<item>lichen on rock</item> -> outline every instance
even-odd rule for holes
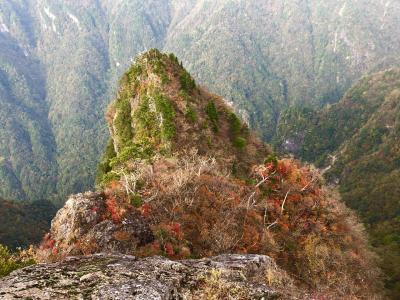
[[[155,257],[140,259],[127,255],[115,255],[97,254],[83,257],[70,257],[61,262],[49,264],[40,264],[16,271],[0,282],[0,298],[6,300],[21,298],[37,300],[64,299],[96,299],[153,300],[186,299],[190,300],[201,299],[295,299],[290,282],[287,282],[286,290],[276,288],[267,284],[264,278],[267,271],[272,269],[276,272],[284,272],[279,270],[271,258],[261,255],[225,255],[197,260],[172,261],[161,257]]]

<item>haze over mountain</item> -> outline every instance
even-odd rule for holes
[[[152,47],[173,51],[179,56],[198,81],[234,103],[241,115],[268,140],[273,138],[281,110],[293,104],[304,104],[317,107],[323,104],[337,101],[352,83],[366,73],[397,64],[400,41],[400,4],[395,1],[260,1],[153,0],[143,1],[111,1],[89,0],[83,1],[5,0],[0,3],[0,137],[0,195],[7,198],[25,200],[50,199],[59,204],[63,202],[64,196],[93,186],[95,167],[107,139],[107,131],[102,120],[106,105],[113,96],[117,79],[131,63],[136,54]]]

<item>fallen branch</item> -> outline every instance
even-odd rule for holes
[[[276,173],[276,171],[275,171],[268,176],[262,179],[255,187],[257,188],[262,184],[267,181],[270,177]]]
[[[269,179],[271,179],[269,178],[277,172],[275,170],[274,172],[269,175],[269,176],[261,178],[263,179],[255,185],[255,188],[257,188],[264,183]],[[249,209],[251,200],[253,199],[256,193],[256,191],[254,191],[249,197],[247,203],[247,210]]]
[[[267,215],[268,210],[266,206],[264,210],[264,215],[263,219],[264,227],[266,225],[266,221]]]
[[[268,230],[273,226],[277,224],[278,223],[278,219],[272,223],[268,226],[267,227]]]
[[[284,208],[285,203],[289,194],[291,190],[289,189],[286,194],[281,206],[281,216],[283,214]]]
[[[300,190],[300,192],[304,192],[317,178],[314,177],[309,183]]]

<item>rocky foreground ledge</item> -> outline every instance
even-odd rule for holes
[[[162,257],[153,257],[141,259],[126,255],[95,254],[90,256],[78,257],[70,257],[61,262],[46,264],[38,264],[14,272],[0,281],[0,299],[125,299],[146,300],[193,299],[292,299],[287,290],[283,293],[274,288],[273,284],[279,276],[279,270],[272,259],[266,256],[258,255],[223,255],[207,259],[176,261],[172,261]],[[273,274],[268,282],[268,274]]]

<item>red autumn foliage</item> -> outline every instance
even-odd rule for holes
[[[149,217],[151,212],[151,205],[148,203],[144,203],[140,208],[141,212],[144,217]]]
[[[104,190],[105,195],[109,198],[116,197],[120,198],[121,199],[125,197],[126,197],[126,193],[122,183],[120,181],[114,180],[107,184]]]
[[[347,281],[346,286],[341,286],[344,292],[340,295],[351,294],[366,283],[360,283],[359,278],[365,278],[363,282],[369,282],[366,276],[357,271],[369,268],[371,262],[364,237],[356,227],[351,215],[335,196],[328,189],[323,188],[321,178],[317,170],[292,159],[270,160],[264,164],[254,167],[250,178],[243,180],[224,175],[211,169],[201,172],[195,164],[192,169],[182,170],[182,166],[174,167],[172,159],[168,166],[153,164],[151,173],[147,174],[139,194],[145,199],[152,199],[138,209],[150,222],[156,241],[139,249],[135,255],[141,256],[158,255],[166,255],[173,259],[210,256],[226,253],[260,253],[273,257],[281,267],[298,277],[305,278],[305,283],[311,286],[341,284],[343,270],[349,274],[355,273]],[[351,268],[355,265],[362,266],[357,269]],[[186,161],[185,167],[189,165]]]
[[[165,243],[164,246],[165,252],[166,252],[168,256],[174,256],[175,253],[174,252],[173,245],[169,242]]]
[[[176,222],[172,222],[170,225],[171,230],[177,239],[181,240],[183,238],[183,234],[181,228],[181,224]]]
[[[91,208],[91,210],[93,213],[97,213],[99,210],[97,206],[95,205],[94,204]]]
[[[276,170],[278,174],[285,178],[290,174],[292,166],[291,165],[289,160],[279,160],[277,164]]]
[[[116,197],[111,197],[113,198],[107,199],[106,204],[106,208],[108,213],[110,213],[112,221],[116,224],[120,223],[121,221],[121,217],[118,210],[118,206],[117,199]]]
[[[46,233],[43,239],[42,245],[42,249],[49,250],[53,249],[55,245],[56,241],[53,239],[51,237],[50,233]]]

